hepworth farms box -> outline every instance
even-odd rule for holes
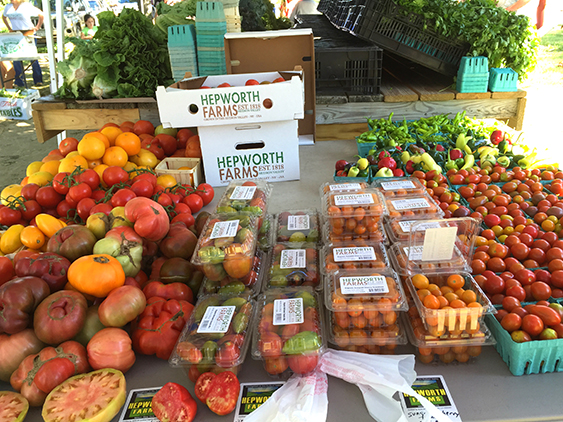
[[[31,89],[18,91],[14,89],[0,89],[0,117],[17,120],[26,120],[30,119],[32,115],[31,110],[31,103],[36,99],[40,98],[39,91]]]
[[[292,71],[213,76],[185,79],[168,88],[158,87],[156,93],[161,123],[166,127],[197,127],[200,138],[206,182],[214,186],[223,186],[235,179],[259,178],[273,182],[299,179],[299,148],[298,119],[304,118],[304,88],[302,71]]]

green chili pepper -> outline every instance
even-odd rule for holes
[[[319,350],[321,346],[321,342],[318,334],[312,331],[304,331],[295,335],[287,340],[283,347],[282,352],[289,355],[304,354],[312,352]]]
[[[347,176],[350,177],[357,177],[360,170],[358,167],[354,166],[352,166],[348,171]]]

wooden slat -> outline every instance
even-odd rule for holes
[[[32,110],[57,110],[66,109],[67,107],[65,102],[58,102],[40,101],[36,101],[31,104],[32,108]]]
[[[523,123],[526,104],[527,102],[527,98],[523,97],[517,99],[517,108],[516,115],[508,120],[507,124],[517,130],[522,130]]]
[[[384,97],[384,102],[389,103],[400,103],[405,102],[418,101],[419,95],[411,89],[397,82],[390,81],[382,82],[381,88],[381,92]]]
[[[477,93],[462,93],[456,92],[456,99],[459,100],[470,100],[487,99],[491,98],[491,92]]]
[[[44,126],[44,112],[32,109],[32,114],[36,135],[39,143],[43,143],[61,133],[64,130],[46,130]]]
[[[316,141],[343,140],[348,140],[355,139],[355,137],[368,130],[367,122],[363,123],[341,124],[334,124],[316,125]]]
[[[74,109],[72,110],[46,110],[41,112],[44,126],[44,130],[97,130],[106,123],[113,123],[120,124],[125,121],[135,121],[140,120],[139,109]]]
[[[526,91],[522,90],[517,90],[519,91],[509,92],[492,92],[491,94],[491,98],[505,98],[503,99],[510,98],[521,98],[526,96],[527,95]]]

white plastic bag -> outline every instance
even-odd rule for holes
[[[305,376],[293,375],[284,385],[274,392],[267,401],[245,418],[245,422],[325,422],[327,417],[328,405],[328,399],[327,395],[328,383],[326,374],[318,370],[309,375]]]

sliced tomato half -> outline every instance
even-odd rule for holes
[[[27,399],[18,393],[10,391],[0,391],[0,422],[19,422],[23,421],[27,414],[29,407]]]

